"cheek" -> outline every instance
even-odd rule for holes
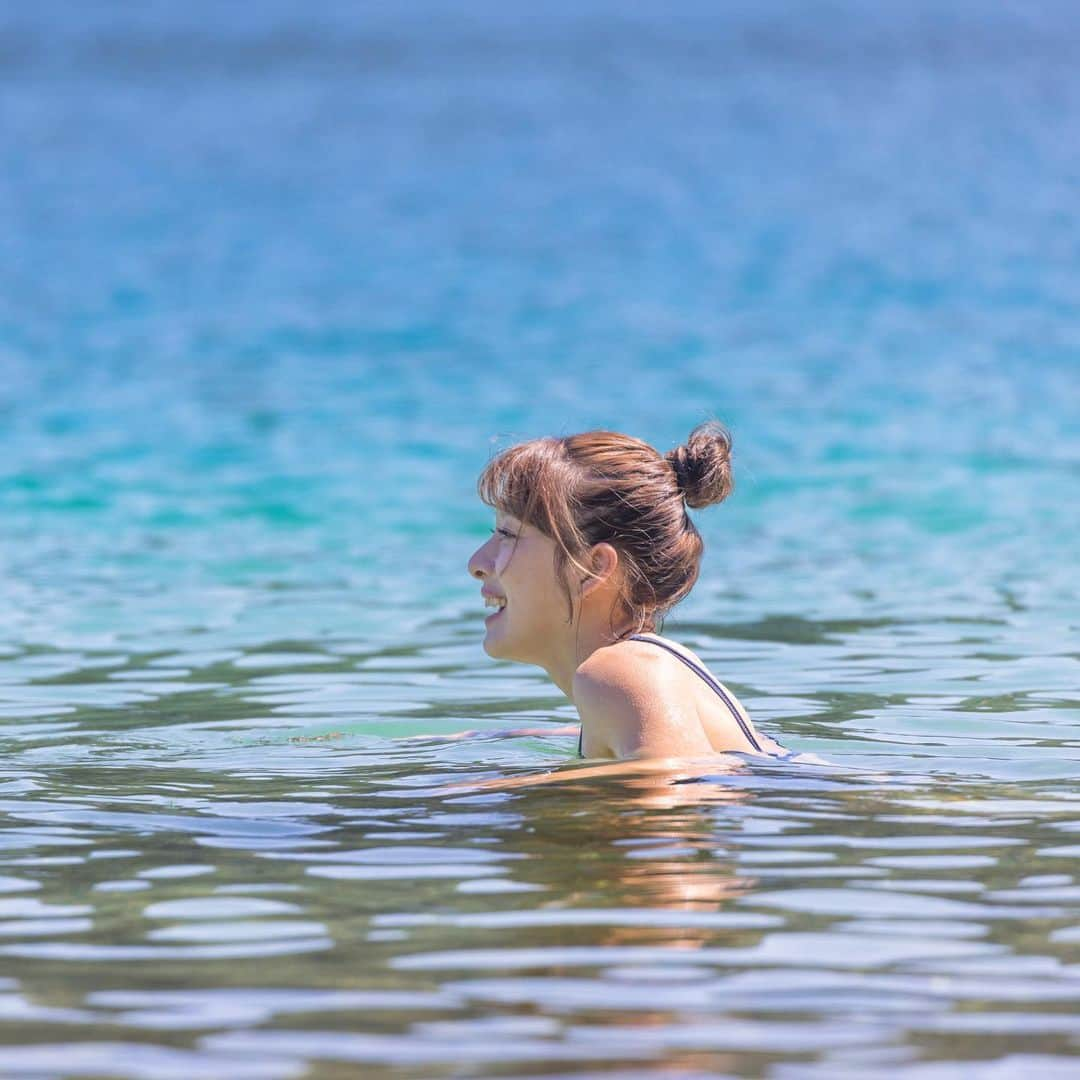
[[[536,557],[536,553],[520,545],[516,552],[509,544],[496,554],[495,571],[515,603],[533,610],[546,605],[548,594],[553,584],[552,576],[544,561]]]

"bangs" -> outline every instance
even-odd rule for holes
[[[548,496],[553,488],[554,473],[559,471],[555,462],[559,452],[559,439],[548,438],[536,440],[511,447],[501,452],[489,462],[480,475],[477,485],[478,495],[485,504],[515,518],[523,523],[532,525],[549,535],[557,533],[553,515]]]
[[[573,599],[563,573],[568,562],[587,572],[577,559],[585,544],[585,539],[575,520],[578,503],[575,465],[568,460],[565,440],[548,436],[511,447],[497,454],[481,472],[477,485],[478,495],[485,504],[534,528],[555,541],[554,564],[572,617]]]

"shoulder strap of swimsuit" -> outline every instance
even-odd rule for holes
[[[667,643],[652,637],[636,634],[630,636],[629,640],[641,641],[655,645],[665,650],[674,656],[698,675],[721,697],[739,726],[742,732],[753,748],[759,752],[763,752],[757,740],[741,714],[723,688],[713,677],[710,673],[691,659]]]

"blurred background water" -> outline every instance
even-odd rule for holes
[[[1069,3],[703,4],[165,4],[39,2],[0,15],[0,740],[0,1071],[6,1076],[232,1077],[441,1076],[1073,1076],[1080,1037],[1078,474],[1080,470],[1080,21]],[[688,784],[573,778],[571,738],[402,744],[400,737],[575,718],[540,671],[493,663],[480,650],[482,609],[464,563],[491,523],[473,488],[492,450],[521,438],[609,425],[670,448],[708,415],[723,418],[736,437],[736,496],[697,518],[709,548],[701,583],[666,628],[708,660],[771,735],[830,760],[831,768],[761,766]],[[563,769],[564,782],[510,791],[445,794],[444,784],[531,774]]]

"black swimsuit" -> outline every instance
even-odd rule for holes
[[[628,640],[642,641],[653,644],[666,650],[701,677],[723,700],[744,735],[754,749],[760,753],[764,752],[746,721],[722,686],[716,681],[710,673],[692,659],[666,643],[651,637],[636,634],[630,636]],[[582,749],[583,732],[579,732],[578,756],[583,756]]]

